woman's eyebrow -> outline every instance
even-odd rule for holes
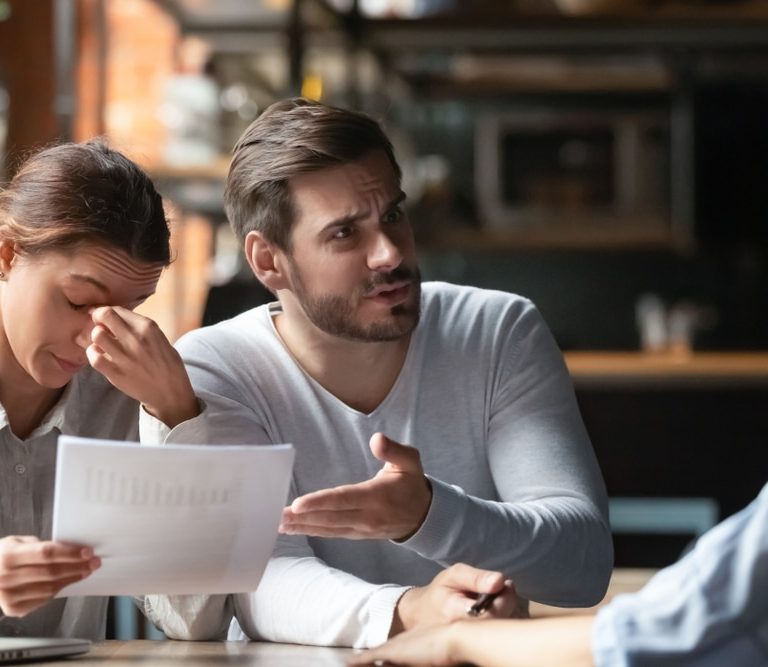
[[[108,287],[105,284],[90,276],[82,274],[72,273],[74,274],[69,274],[69,277],[78,280],[82,281],[87,282],[93,285],[102,292],[109,293],[110,291]]]

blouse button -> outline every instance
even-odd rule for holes
[[[26,470],[27,469],[25,465],[21,463],[17,463],[15,466],[15,472],[20,475],[21,475],[25,474]]]

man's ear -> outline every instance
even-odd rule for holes
[[[278,290],[286,288],[289,284],[285,270],[285,263],[284,252],[277,248],[271,243],[265,240],[261,232],[251,231],[245,236],[244,250],[247,261],[255,276],[269,289],[277,295]]]

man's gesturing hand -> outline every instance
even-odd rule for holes
[[[374,477],[364,482],[317,491],[295,499],[290,507],[284,508],[280,528],[281,533],[354,539],[383,539],[404,540],[417,531],[427,514],[432,498],[431,486],[424,474],[418,451],[389,439],[379,432],[370,439],[370,447],[374,457],[386,463]]]

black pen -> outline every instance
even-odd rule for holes
[[[506,583],[499,591],[492,593],[486,593],[480,594],[473,604],[467,609],[466,613],[470,616],[476,617],[490,608],[494,600],[508,588]]]

